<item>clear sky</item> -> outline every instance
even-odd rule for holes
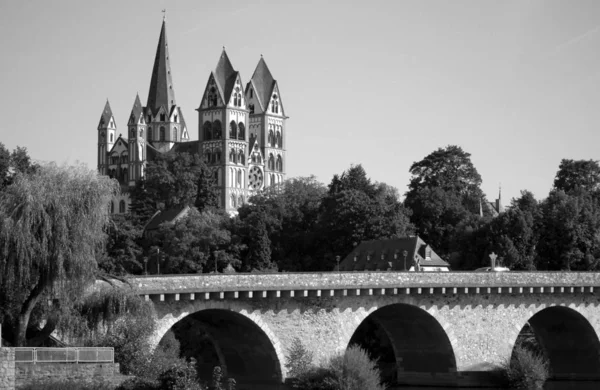
[[[493,201],[502,182],[504,203],[527,188],[539,199],[547,195],[561,159],[599,159],[600,135],[600,1],[479,0],[349,1],[330,0],[186,1],[34,1],[0,0],[0,113],[2,117],[0,139],[7,147],[26,146],[33,159],[73,163],[77,160],[95,168],[97,152],[97,125],[107,97],[110,101],[119,129],[126,134],[125,127],[137,91],[145,104],[162,17],[161,9],[167,8],[167,34],[176,100],[183,110],[192,139],[197,139],[197,108],[211,70],[216,66],[223,45],[245,84],[251,76],[262,53],[278,84],[287,116],[287,177],[315,175],[324,183],[353,164],[362,164],[371,178],[397,187],[401,195],[407,191],[410,165],[439,147],[456,143],[469,153],[483,180],[483,190]]]

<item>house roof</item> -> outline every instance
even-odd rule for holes
[[[156,52],[147,103],[146,107],[152,111],[154,116],[162,105],[166,108],[166,112],[170,112],[170,107],[176,104],[171,74],[167,39],[166,34],[166,22],[163,21]]]
[[[420,267],[449,267],[449,264],[442,259],[432,250],[428,253],[426,253],[428,246],[419,236],[410,236],[401,238],[378,240],[364,241],[351,252],[340,264],[340,270],[345,271],[380,270],[404,270],[404,254],[406,250],[406,271],[414,264],[415,259],[419,259]]]
[[[190,208],[189,206],[183,206],[185,207],[174,208],[161,211],[155,214],[146,225],[144,229],[145,231],[157,229],[164,223],[171,223],[175,222],[180,218],[186,215]]]
[[[98,129],[104,128],[108,127],[110,120],[113,116],[113,115],[108,99],[107,100],[105,106],[101,115],[101,117],[99,122]]]
[[[199,153],[199,142],[201,141],[192,141],[188,142],[180,142],[174,143],[173,147],[171,148],[170,152],[179,153],[183,153],[183,152],[191,154],[195,154]]]
[[[251,83],[253,86],[257,96],[259,102],[263,111],[266,110],[267,105],[268,106],[273,89],[276,82],[267,66],[265,61],[262,55],[251,79]]]

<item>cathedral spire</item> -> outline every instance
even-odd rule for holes
[[[101,117],[99,122],[98,129],[101,129],[109,127],[109,124],[113,116],[113,115],[108,99],[107,100],[105,106],[101,115]]]
[[[170,67],[168,47],[166,33],[166,22],[163,20],[153,68],[147,103],[147,107],[155,114],[162,105],[168,112],[172,106],[176,104],[175,99]]]
[[[255,70],[252,76],[251,80],[254,85],[259,102],[263,110],[266,110],[270,100],[270,97],[274,87],[275,81],[262,55]]]
[[[140,116],[142,115],[143,110],[139,96],[139,94],[136,94],[136,96],[132,110],[130,116],[130,124],[135,124],[140,120]]]

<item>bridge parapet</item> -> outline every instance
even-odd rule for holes
[[[593,293],[595,289],[600,289],[600,273],[596,272],[416,272],[380,272],[281,273],[259,274],[254,273],[141,276],[131,278],[130,282],[138,289],[139,294],[156,301],[173,300],[261,298],[309,297],[374,295],[421,294],[478,294],[482,293],[507,294],[552,293]]]

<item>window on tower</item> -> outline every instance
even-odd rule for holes
[[[166,120],[166,114],[162,113],[160,115],[160,120],[161,122],[165,122]]]
[[[280,172],[283,170],[282,165],[282,160],[281,156],[279,156],[277,157],[276,166],[276,170]]]
[[[113,135],[111,132],[110,137],[110,142],[113,142]]]
[[[172,141],[177,142],[177,128],[174,128],[173,131],[173,136]]]
[[[245,158],[243,151],[240,150],[238,156],[238,160],[240,164],[245,165],[245,161],[244,156]]]
[[[161,141],[165,141],[166,139],[166,132],[165,128],[161,126],[159,132],[159,140]]]
[[[274,145],[274,135],[272,130],[270,130],[268,136],[268,146],[270,146]]]
[[[245,127],[244,123],[240,122],[238,125],[238,140],[245,140]]]
[[[275,160],[273,154],[270,154],[269,157],[268,162],[268,166],[269,170],[275,170]]]
[[[125,213],[126,209],[125,211],[126,205],[124,200],[121,200],[119,203],[119,213]]]
[[[213,132],[213,136],[215,140],[219,140],[222,139],[222,126],[220,121],[218,120],[217,120],[213,122],[212,126]]]
[[[149,141],[153,141],[153,135],[152,128],[149,127],[148,129],[147,140]]]
[[[250,98],[253,98],[253,89],[250,89]]]
[[[205,141],[208,141],[212,139],[212,126],[211,122],[207,122],[209,121],[205,122],[203,126],[204,138]]]
[[[229,137],[232,139],[236,139],[237,137],[237,126],[236,122],[232,120],[230,123],[230,132]]]
[[[250,114],[254,114],[254,104],[250,104],[249,107]]]

